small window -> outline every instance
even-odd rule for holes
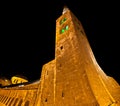
[[[62,97],[64,97],[64,92],[62,92]]]
[[[16,82],[16,79],[13,81]]]
[[[65,31],[64,27],[60,32],[61,34],[65,32]]]
[[[62,51],[63,47],[63,46],[61,46],[60,48]]]
[[[45,102],[47,102],[47,98],[46,97]]]
[[[65,27],[60,30],[60,34],[64,33],[65,31],[69,29],[69,26],[67,24]]]
[[[60,21],[60,25],[64,23],[64,22],[68,19],[64,18]]]
[[[69,29],[68,24],[65,28],[65,30],[68,30]]]
[[[16,80],[16,84],[18,81],[19,80]]]

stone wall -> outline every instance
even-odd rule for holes
[[[0,89],[0,106],[34,106],[37,95],[38,87],[39,84],[31,84],[33,85],[28,86],[30,85],[27,85],[23,87],[15,87]]]

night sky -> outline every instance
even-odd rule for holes
[[[120,36],[119,28],[120,21],[118,3],[110,2],[106,3],[101,1],[101,2],[82,1],[78,0],[66,0],[62,1],[55,1],[57,2],[49,1],[43,1],[38,3],[36,2],[21,2],[17,3],[7,2],[2,4],[0,16],[1,18],[0,24],[1,28],[0,33],[0,76],[10,78],[14,75],[22,75],[28,77],[29,81],[33,81],[39,79],[41,74],[42,65],[54,59],[55,49],[55,35],[56,19],[61,16],[64,5],[68,6],[68,7],[76,16],[81,22],[83,26],[94,54],[98,63],[107,75],[111,76],[117,80],[120,84],[120,68],[119,70],[120,62],[120,51],[119,53],[120,45],[119,35]]]

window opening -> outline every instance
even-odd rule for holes
[[[65,30],[68,30],[69,29],[68,24],[65,28]]]
[[[62,92],[62,97],[64,97],[64,92]]]
[[[63,46],[61,46],[60,48],[62,51],[63,47]]]
[[[64,18],[60,21],[60,25],[64,23],[64,22],[68,19]]]
[[[46,97],[45,102],[47,102],[47,98]]]
[[[16,84],[18,81],[19,80],[16,80]]]
[[[64,27],[60,32],[61,34],[65,32],[65,31]]]
[[[16,79],[13,81],[16,82]]]
[[[67,24],[65,27],[60,30],[60,34],[64,33],[65,31],[69,29],[69,26]]]

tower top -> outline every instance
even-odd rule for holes
[[[62,14],[66,13],[69,9],[66,5],[65,5],[63,9],[63,10]]]

